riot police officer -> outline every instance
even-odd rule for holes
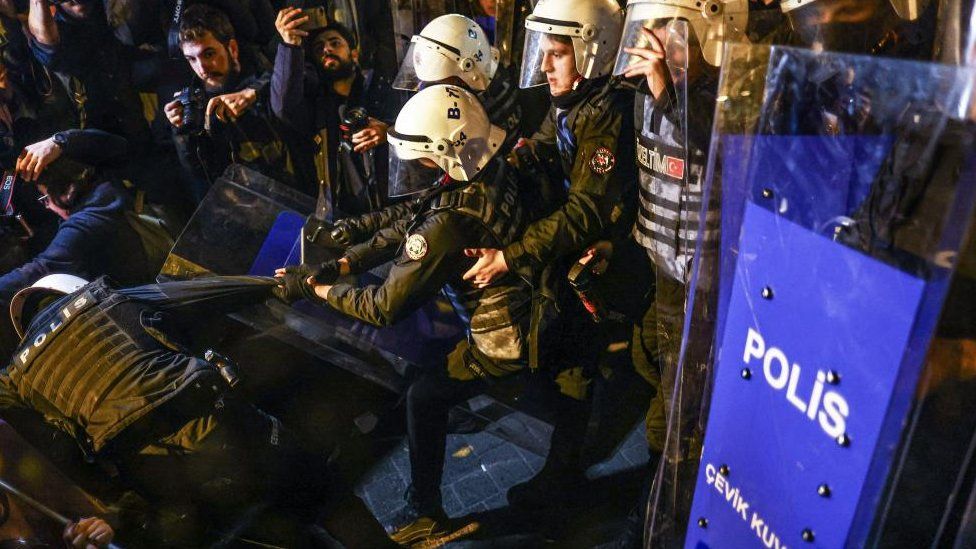
[[[247,305],[270,296],[276,285],[272,279],[249,277],[216,278],[118,289],[104,277],[88,283],[77,277],[56,273],[17,293],[10,305],[11,319],[22,340],[9,365],[0,371],[0,409],[5,419],[42,448],[67,439],[80,448],[87,460],[149,502],[156,518],[185,516],[157,532],[161,520],[122,513],[138,522],[122,525],[121,535],[145,536],[155,544],[183,546],[199,544],[203,528],[231,519],[255,503],[311,501],[322,486],[301,460],[306,458],[293,444],[280,422],[232,393],[237,377],[222,360],[200,358],[189,350],[193,342],[184,320]],[[63,448],[52,452],[59,457],[66,455]]]
[[[468,338],[461,342],[438,369],[424,373],[407,390],[407,418],[412,482],[407,493],[407,512],[390,537],[400,544],[434,542],[473,531],[477,524],[448,526],[441,504],[440,488],[449,408],[487,389],[497,379],[513,375],[526,366],[528,318],[530,292],[526,282],[511,274],[481,288],[471,288],[460,277],[471,262],[463,253],[467,247],[501,247],[513,242],[525,227],[516,172],[499,154],[506,132],[491,123],[474,94],[455,86],[438,85],[422,90],[407,102],[388,134],[391,146],[390,192],[398,196],[420,195],[408,205],[413,210],[410,217],[373,219],[377,231],[369,242],[353,247],[341,260],[315,268],[305,265],[278,271],[285,279],[285,299],[305,297],[373,325],[383,326],[396,322],[445,289],[468,328]],[[339,273],[356,273],[392,259],[394,263],[383,285],[360,287],[334,282]]]
[[[538,477],[509,491],[509,501],[529,507],[557,501],[583,479],[580,463],[585,420],[588,381],[607,342],[574,296],[553,290],[552,278],[562,278],[585,250],[599,240],[625,240],[634,209],[634,167],[628,159],[633,156],[632,91],[616,88],[610,79],[624,18],[623,10],[613,0],[541,0],[524,23],[527,30],[520,81],[521,88],[548,85],[553,106],[539,131],[525,145],[533,155],[519,154],[519,158],[540,166],[540,173],[552,175],[538,212],[540,219],[529,225],[519,240],[503,248],[469,250],[480,259],[464,276],[478,288],[492,283],[497,277],[512,272],[540,289],[533,319],[543,318],[548,295],[560,293],[560,328],[551,332],[562,334],[562,339],[548,344],[539,340],[538,363],[560,364],[560,370],[553,382],[566,397],[561,399],[546,465]]]
[[[506,130],[507,136],[502,152],[507,153],[522,135],[521,129],[522,111],[514,76],[506,67],[499,65],[499,51],[491,45],[482,28],[474,21],[460,14],[447,14],[436,18],[426,25],[420,33],[413,37],[392,87],[399,89],[414,91],[433,84],[447,84],[463,87],[476,94],[487,112],[492,123]]]
[[[717,8],[714,12],[685,0],[632,0],[627,7],[627,19],[615,72],[627,78],[640,78],[633,119],[637,128],[635,160],[639,170],[638,214],[631,235],[650,258],[655,282],[654,299],[635,328],[630,349],[635,368],[656,390],[646,415],[646,437],[652,456],[660,456],[665,450],[669,421],[695,423],[679,411],[673,418],[672,396],[675,388],[693,260],[698,243],[702,241],[702,253],[713,254],[717,245],[718,211],[706,209],[702,217],[703,181],[718,85],[718,70],[725,40],[742,40],[749,13],[748,0],[731,0],[708,4]],[[641,499],[629,518],[627,532],[618,542],[620,547],[638,546],[643,530],[643,514],[653,472],[647,473]],[[693,453],[697,450],[674,440],[669,444],[682,447],[678,453]],[[699,453],[701,433],[681,433],[685,439],[694,436]],[[689,403],[696,397],[683,395]]]

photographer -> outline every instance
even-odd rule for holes
[[[126,142],[123,138],[95,130],[72,130],[60,133],[44,141],[28,146],[18,161],[17,172],[23,180],[36,183],[41,196],[39,201],[62,220],[53,239],[47,247],[29,262],[0,277],[0,300],[7,301],[18,290],[53,272],[67,273],[85,277],[107,274],[122,282],[131,284],[148,281],[155,275],[155,266],[150,265],[138,234],[129,224],[126,215],[132,208],[132,199],[119,182],[102,176],[90,165],[97,164],[103,165],[126,155]]]
[[[318,185],[331,184],[331,199],[336,208],[346,214],[357,214],[376,210],[385,205],[387,172],[386,124],[382,120],[392,118],[392,113],[386,112],[390,90],[373,79],[373,73],[358,66],[359,53],[353,33],[340,24],[331,22],[323,28],[308,29],[309,15],[297,8],[284,8],[278,15],[276,25],[283,42],[278,46],[271,86],[271,102],[274,114],[302,137],[308,148],[303,151],[302,158],[314,156],[312,172]],[[357,113],[356,107],[361,107],[371,116],[349,116]],[[312,65],[306,65],[306,45]],[[344,113],[351,124],[342,122]]]
[[[197,4],[186,9],[180,24],[180,47],[197,79],[163,107],[167,118],[175,129],[177,152],[184,167],[197,179],[196,198],[201,198],[212,180],[220,175],[227,165],[235,162],[248,165],[268,176],[310,194],[313,189],[303,178],[297,177],[293,167],[297,159],[292,155],[284,135],[270,115],[264,91],[266,83],[256,71],[242,62],[234,29],[225,13],[208,6]]]

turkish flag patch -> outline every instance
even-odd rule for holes
[[[600,175],[604,175],[610,172],[615,167],[615,158],[612,152],[607,147],[599,147],[594,152],[589,162],[590,167],[592,171]]]

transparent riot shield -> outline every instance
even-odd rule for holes
[[[398,65],[402,63],[410,46],[412,37],[420,32],[434,18],[450,13],[457,13],[473,18],[472,6],[470,0],[390,0],[393,23],[394,38]]]
[[[327,4],[329,8],[329,20],[337,22],[354,32],[357,44],[362,44],[362,29],[360,26],[359,16],[354,0],[330,0]]]
[[[493,45],[499,52],[499,62],[501,66],[508,67],[512,65],[514,59],[513,52],[516,47],[521,47],[521,44],[517,44],[515,38],[515,24],[516,0],[495,0],[494,4],[495,6],[494,24],[495,28]]]
[[[311,198],[243,166],[232,165],[217,179],[180,236],[163,267],[160,278],[181,279],[214,274],[224,275],[243,274],[271,276],[278,267],[300,263],[300,232],[314,204]],[[272,301],[234,316],[256,330],[268,333],[316,356],[393,390],[401,389],[403,371],[410,365],[434,364],[443,359],[463,334],[463,327],[446,300],[442,299],[425,306],[395,326],[381,329],[361,323],[327,308],[300,302],[291,307]],[[382,267],[347,281],[362,284],[380,284],[385,274]]]
[[[697,405],[697,427],[705,433],[702,457],[688,456],[683,469],[698,469],[695,488],[662,495],[649,521],[650,546],[797,547],[876,546],[905,515],[896,514],[911,473],[905,467],[920,442],[919,424],[934,379],[939,379],[940,317],[952,308],[946,299],[973,212],[976,173],[972,97],[976,71],[942,65],[736,44],[729,47],[724,58],[703,205],[721,212],[718,247],[710,254],[708,238],[701,240],[693,271],[675,401],[695,391],[706,396]],[[935,527],[952,498],[934,498],[914,507],[936,506]],[[668,440],[680,439],[683,422],[670,422]]]

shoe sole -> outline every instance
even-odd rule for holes
[[[433,549],[441,547],[446,544],[471,534],[479,529],[481,523],[473,522],[453,532],[432,539],[428,539],[415,544],[411,545],[411,549]]]

